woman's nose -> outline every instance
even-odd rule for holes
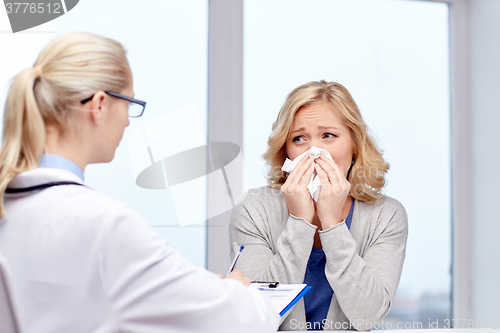
[[[313,146],[321,149],[327,149],[323,146],[325,145],[320,141],[322,140],[311,140],[309,143],[309,145],[307,149],[309,149],[313,147]]]

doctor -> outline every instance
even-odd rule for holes
[[[138,117],[144,112],[145,102],[134,99],[132,74],[122,45],[113,40],[88,33],[71,33],[56,38],[43,49],[33,67],[23,71],[15,77],[9,91],[5,107],[3,142],[0,159],[0,252],[11,266],[14,292],[18,299],[20,316],[27,332],[47,333],[70,332],[271,332],[277,329],[279,316],[263,296],[242,284],[250,281],[237,271],[225,279],[192,264],[171,248],[130,206],[93,190],[85,185],[83,171],[88,163],[110,162],[129,122],[129,116]]]

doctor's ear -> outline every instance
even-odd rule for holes
[[[100,123],[109,104],[109,99],[107,95],[102,91],[98,91],[93,97],[86,105],[88,109],[85,111],[88,111],[91,119],[96,125]]]

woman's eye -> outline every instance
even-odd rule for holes
[[[301,142],[302,139],[304,139],[300,136],[296,136],[298,137],[293,138],[293,142]]]
[[[327,133],[323,135],[326,137],[324,138],[328,138],[337,137],[337,135],[331,133]]]

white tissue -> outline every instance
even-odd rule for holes
[[[284,163],[281,169],[283,171],[290,173],[304,156],[307,154],[314,159],[315,159],[321,156],[328,158],[333,161],[333,160],[329,152],[323,149],[318,148],[313,146],[307,151],[295,158],[293,161],[287,158]],[[319,195],[321,188],[321,181],[315,170],[313,174],[309,183],[307,187],[313,199],[317,202],[319,197]]]

